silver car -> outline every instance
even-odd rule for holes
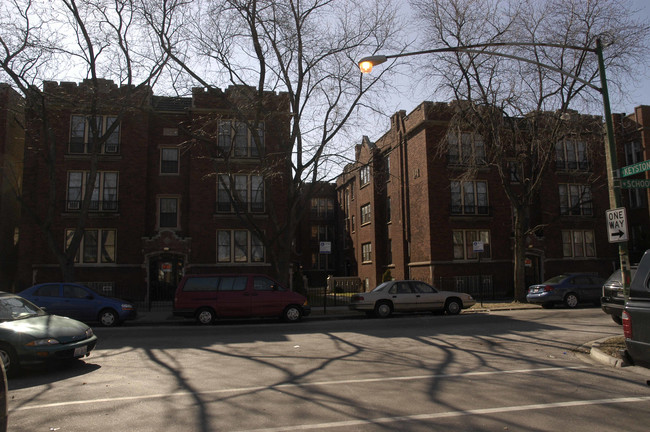
[[[371,291],[353,295],[349,307],[350,309],[365,312],[369,315],[373,314],[378,317],[385,318],[389,316],[394,312],[412,312],[421,311],[444,312],[451,315],[459,314],[462,309],[472,307],[476,302],[469,294],[449,291],[440,291],[425,282],[410,280],[395,280],[382,283]]]

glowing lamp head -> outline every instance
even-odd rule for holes
[[[360,60],[358,64],[361,72],[364,73],[370,73],[373,67],[386,61],[388,57],[380,55],[376,55],[378,56],[373,56],[365,57]]]
[[[359,63],[359,67],[362,73],[369,73],[372,71],[373,63],[369,61],[364,61]]]

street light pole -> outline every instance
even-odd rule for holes
[[[532,64],[548,69],[569,77],[601,93],[603,100],[606,135],[605,139],[606,161],[610,207],[619,208],[622,202],[620,188],[615,185],[615,176],[618,168],[612,118],[601,41],[599,37],[596,41],[596,49],[591,49],[585,47],[546,43],[509,42],[497,43],[487,43],[453,47],[449,47],[413,52],[402,53],[390,55],[375,55],[362,58],[358,63],[361,73],[370,73],[373,66],[381,64],[392,58],[447,52],[458,52],[475,53],[509,58],[515,60]],[[595,53],[598,58],[599,73],[601,88],[571,73],[559,68],[514,55],[486,49],[496,47],[507,47],[510,46],[553,47]],[[629,279],[630,271],[627,241],[618,243],[620,264],[622,275],[622,283],[626,303],[629,296]]]

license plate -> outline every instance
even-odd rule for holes
[[[83,346],[74,349],[74,353],[73,355],[74,357],[78,357],[83,356],[87,354],[87,346]]]

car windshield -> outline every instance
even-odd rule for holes
[[[8,321],[22,319],[37,316],[46,315],[45,311],[28,301],[20,297],[0,297],[0,321]]]
[[[378,292],[382,291],[388,286],[392,283],[390,282],[385,282],[379,285],[370,292]]]
[[[567,275],[559,275],[549,279],[542,283],[545,284],[555,284],[559,283],[569,276]]]

